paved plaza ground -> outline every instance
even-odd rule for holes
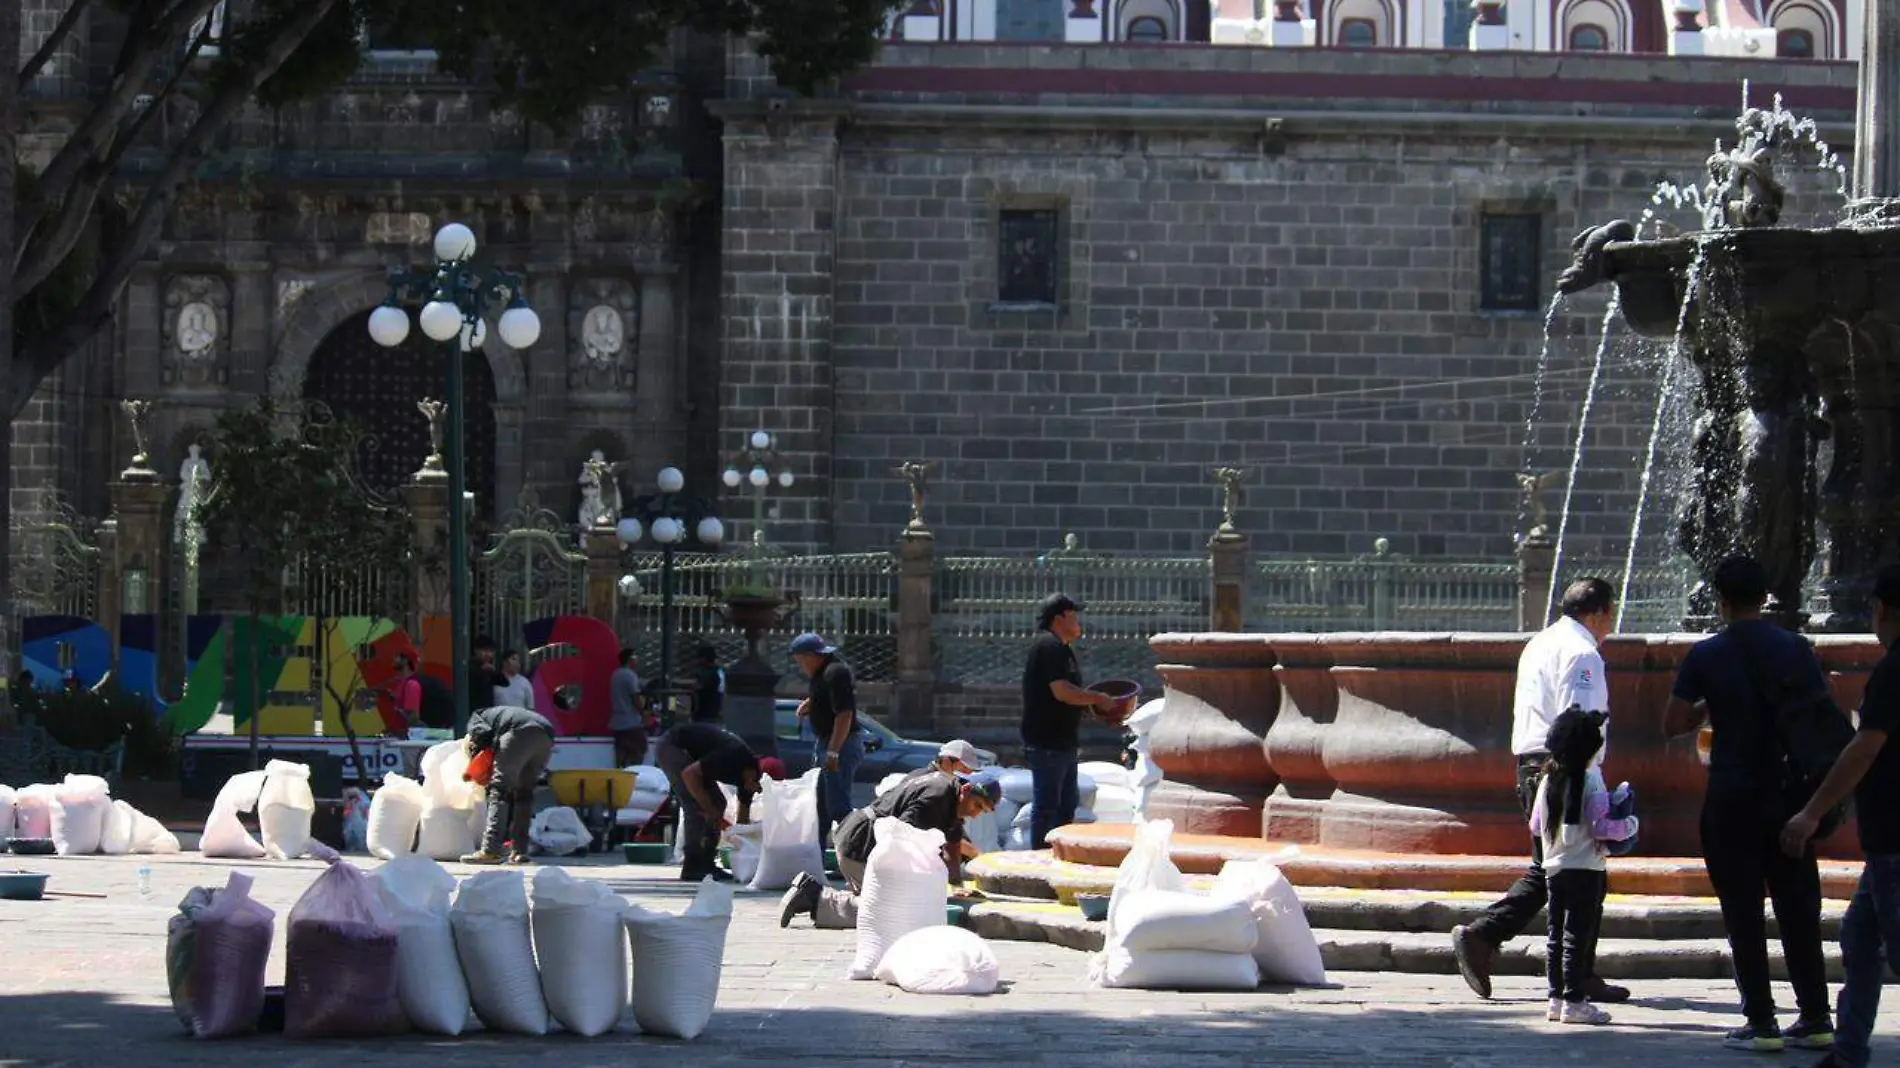
[[[719,1010],[707,1032],[691,1044],[639,1036],[629,1019],[620,1033],[596,1039],[467,1036],[457,1039],[410,1037],[364,1042],[292,1043],[279,1035],[207,1044],[185,1039],[169,1009],[164,968],[165,925],[175,903],[193,884],[222,884],[230,864],[189,855],[152,858],[152,898],[137,894],[137,858],[10,858],[9,865],[53,872],[52,890],[105,894],[104,899],[54,898],[38,903],[0,902],[0,1065],[42,1068],[253,1065],[373,1068],[431,1060],[458,1068],[545,1064],[571,1068],[678,1063],[697,1067],[949,1065],[1182,1068],[1244,1065],[1382,1065],[1535,1068],[1562,1065],[1669,1066],[1740,1065],[1758,1056],[1721,1049],[1720,1032],[1736,1024],[1733,987],[1721,981],[1635,982],[1636,1003],[1618,1008],[1616,1025],[1601,1029],[1562,1028],[1542,1021],[1541,981],[1503,977],[1497,1002],[1476,1001],[1455,977],[1340,972],[1335,989],[1222,994],[1104,991],[1087,984],[1085,954],[1042,944],[995,942],[1007,989],[989,998],[932,998],[842,977],[854,947],[851,935],[776,926],[776,895],[741,894],[728,945]],[[575,869],[642,903],[681,908],[692,889],[670,879],[674,870],[595,862]],[[256,895],[283,918],[320,865],[304,862],[242,864],[257,877]],[[1883,1033],[1900,1036],[1900,996],[1880,1019]],[[1817,1055],[1789,1052],[1772,1063],[1804,1067]],[[272,982],[282,982],[282,931],[272,959]],[[1893,1039],[1876,1053],[1893,1056]]]

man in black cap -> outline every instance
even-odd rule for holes
[[[683,857],[680,880],[697,883],[709,875],[718,881],[731,881],[733,876],[718,867],[715,860],[719,835],[728,825],[724,795],[718,784],[730,785],[738,791],[739,823],[750,823],[751,801],[759,790],[759,760],[744,740],[714,723],[691,722],[671,728],[658,742],[654,760],[668,780],[683,815],[681,850]]]
[[[816,737],[814,757],[821,770],[818,790],[820,841],[829,843],[832,825],[853,811],[853,781],[864,754],[863,741],[856,724],[855,682],[849,665],[837,656],[838,649],[816,633],[804,633],[793,639],[788,650],[810,682],[809,697],[798,706],[797,716],[808,719]]]
[[[1038,608],[1037,623],[1039,633],[1032,643],[1023,678],[1023,717],[1021,731],[1025,760],[1033,775],[1032,849],[1044,849],[1049,831],[1072,822],[1079,804],[1078,763],[1080,712],[1085,708],[1106,712],[1116,709],[1122,700],[1083,689],[1079,667],[1071,644],[1083,633],[1078,615],[1084,606],[1064,593],[1048,596]]]

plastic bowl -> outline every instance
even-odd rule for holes
[[[969,910],[967,904],[953,903],[946,903],[946,925],[958,927],[966,925]]]
[[[0,899],[11,900],[34,901],[42,899],[46,883],[49,877],[46,873],[19,871],[0,871]]]
[[[671,853],[670,845],[662,843],[627,843],[622,846],[626,863],[642,865],[663,865],[668,863]]]
[[[53,855],[57,852],[54,841],[49,838],[13,838],[9,844],[9,850],[16,855]]]
[[[1110,896],[1098,894],[1078,894],[1075,899],[1076,903],[1082,914],[1084,919],[1091,922],[1101,922],[1106,920]]]
[[[825,849],[823,861],[826,871],[830,874],[842,874],[838,864],[836,851],[832,849]]]
[[[1112,712],[1094,711],[1097,717],[1111,724],[1120,725],[1131,715],[1142,692],[1142,686],[1136,681],[1125,679],[1115,679],[1098,682],[1085,688],[1089,692],[1104,694],[1117,699],[1120,703]]]

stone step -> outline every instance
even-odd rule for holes
[[[1458,971],[1448,935],[1441,932],[1343,930],[1318,927],[1314,931],[1326,969],[1337,972],[1363,971],[1453,975]],[[1728,947],[1721,937],[1662,940],[1638,938],[1605,938],[1599,942],[1596,960],[1600,974],[1613,981],[1681,978],[1726,979],[1731,975]],[[987,939],[1044,942],[1089,952],[1101,949],[1106,924],[1084,920],[1074,908],[1046,902],[990,901],[971,907],[965,925]],[[1540,933],[1509,942],[1497,956],[1493,974],[1503,976],[1541,976],[1544,972],[1544,939]],[[1830,983],[1843,980],[1838,946],[1831,939],[1824,946]],[[1771,940],[1768,948],[1772,974],[1777,981],[1787,981],[1780,947]]]

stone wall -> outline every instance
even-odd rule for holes
[[[817,437],[811,462],[831,474],[832,536],[800,539],[848,550],[884,546],[905,517],[905,491],[888,469],[906,458],[941,463],[929,508],[944,551],[1044,549],[1073,530],[1090,549],[1198,551],[1217,517],[1210,467],[1233,463],[1253,470],[1240,522],[1265,554],[1358,553],[1386,535],[1397,552],[1426,557],[1503,557],[1521,523],[1519,469],[1567,469],[1603,319],[1603,294],[1569,300],[1555,317],[1545,371],[1543,309],[1578,228],[1643,212],[1657,180],[1697,184],[1710,141],[1730,126],[1746,78],[1762,104],[1777,90],[1844,144],[1852,98],[1852,66],[1437,53],[1207,48],[1131,49],[959,45],[890,47],[878,65],[846,80],[851,114],[831,162],[831,118],[789,107],[776,132],[764,123],[727,134],[727,404],[747,410],[775,402],[778,419]],[[1661,353],[1614,337],[1586,439],[1566,559],[1619,565],[1654,417]],[[1062,281],[1057,311],[997,306],[998,212],[1017,206],[1058,210]],[[1480,223],[1487,211],[1536,214],[1541,284],[1534,311],[1485,311],[1480,306]],[[829,353],[794,346],[763,308],[775,301],[795,311],[836,301]],[[1792,221],[1832,210],[1831,176],[1796,174]],[[1664,412],[1663,456],[1686,420],[1679,403]],[[755,236],[775,244],[771,257],[734,258]],[[1648,530],[1663,530],[1667,493],[1653,493]]]

